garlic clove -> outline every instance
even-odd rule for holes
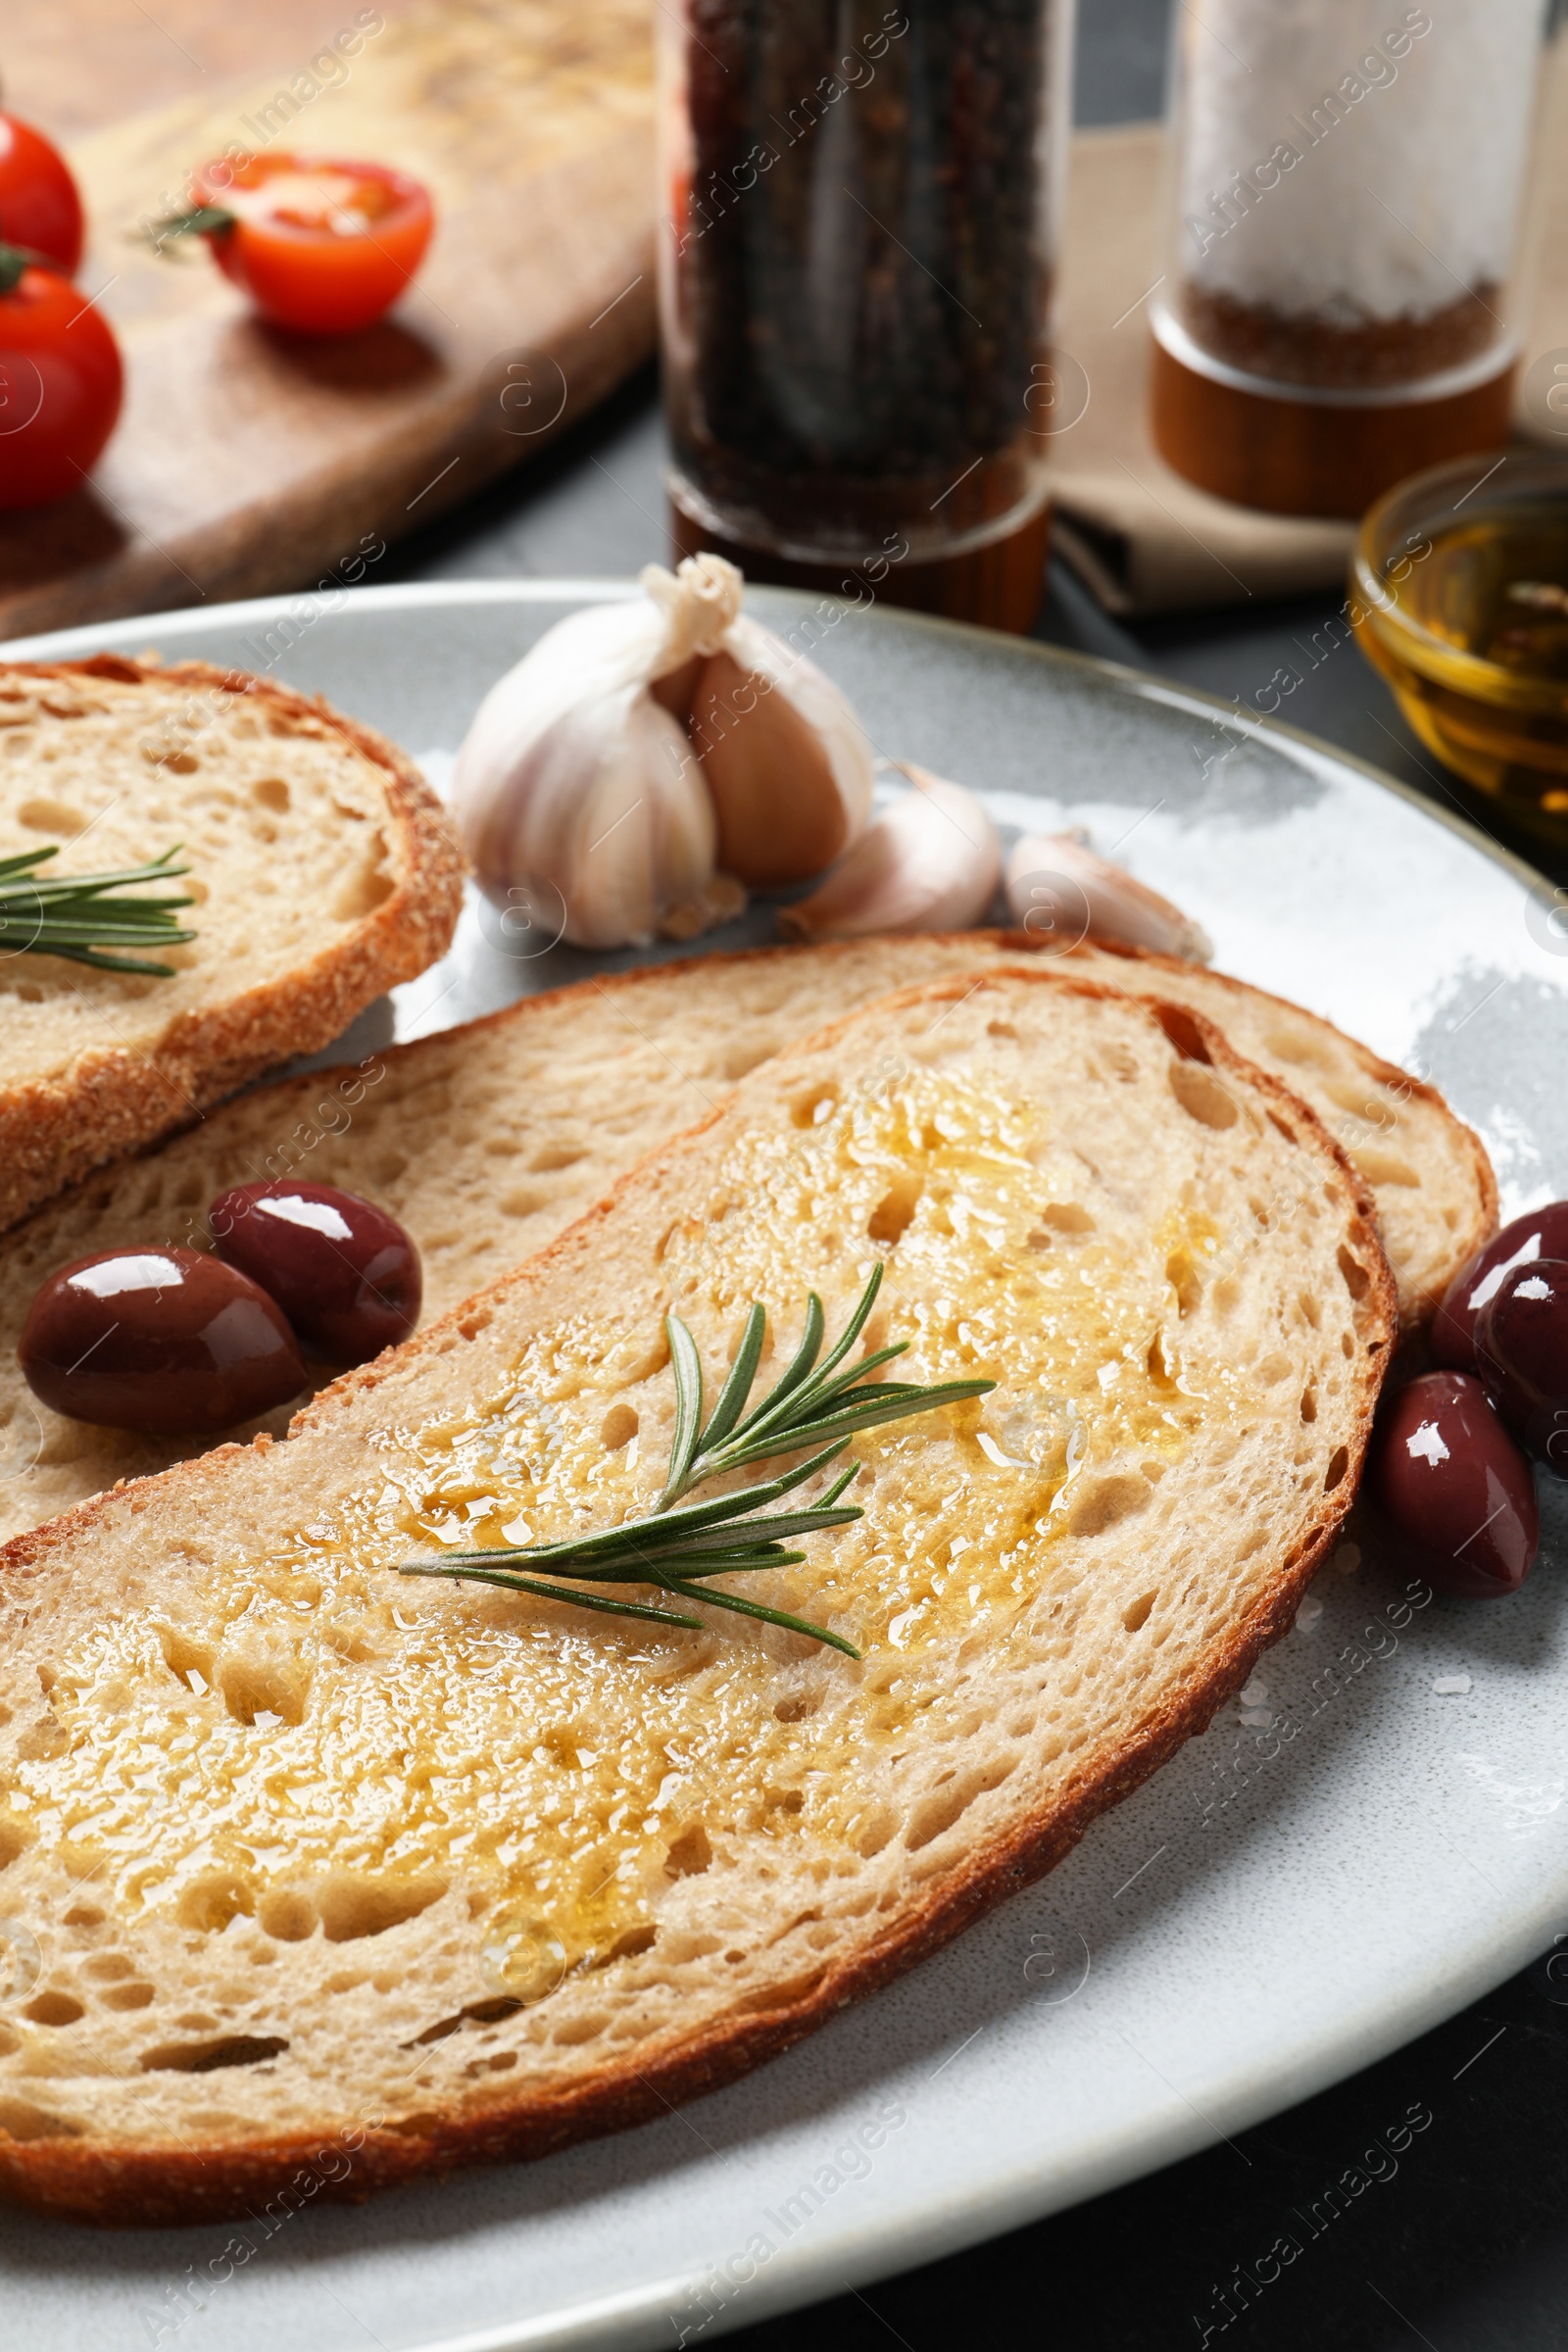
[[[621,688],[567,707],[514,750],[509,762],[482,771],[460,760],[457,803],[466,845],[483,884],[500,892],[524,880],[553,887],[564,904],[564,937],[576,946],[603,948],[651,941],[665,908],[695,897],[713,873],[714,827],[711,808],[684,731],[644,688]]]
[[[743,669],[730,653],[721,650],[705,662],[691,703],[691,732],[715,808],[719,864],[758,887],[772,887],[803,881],[831,864],[849,843],[850,815],[821,734],[783,692],[771,691],[759,671]]]
[[[625,697],[641,688],[664,639],[664,621],[652,605],[640,598],[588,608],[556,624],[485,694],[460,750],[453,776],[452,805],[468,856],[481,879],[505,886],[518,876],[506,870],[503,844],[530,831],[526,811],[520,807],[538,749],[560,729],[563,741],[581,740],[585,756],[596,759],[604,728],[594,713],[607,698]]]
[[[650,690],[656,702],[671,714],[683,728],[689,730],[694,693],[709,657],[696,653],[674,668],[660,674],[651,681]]]
[[[714,859],[714,825],[683,730],[643,691],[630,697],[622,724],[613,731],[611,748],[592,782],[579,782],[580,802],[568,831],[567,879],[557,878],[566,904],[565,939],[587,947],[603,947],[651,941],[665,908],[695,898],[712,878]]]
[[[1213,954],[1212,944],[1201,926],[1121,867],[1097,855],[1080,834],[1022,835],[1007,860],[1006,895],[1013,919],[1043,946],[1065,954],[1087,936],[1205,963]]]
[[[587,608],[557,624],[487,693],[462,746],[454,774],[453,808],[466,848],[482,886],[498,897],[522,884],[558,895],[565,907],[564,937],[577,946],[604,948],[649,942],[667,908],[695,898],[712,875],[715,830],[710,799],[683,725],[655,700],[647,682],[669,648],[669,620],[657,602],[641,597]]]
[[[717,811],[720,863],[750,885],[768,888],[806,879],[830,864],[866,826],[874,794],[874,756],[869,740],[847,698],[815,665],[757,622],[742,614],[730,623],[721,647],[705,663],[692,701],[691,732]]]
[[[979,800],[964,788],[907,763],[903,769],[913,787],[860,835],[815,893],[779,912],[784,931],[802,939],[844,938],[878,932],[910,932],[963,929],[980,921],[991,904],[1002,870],[1001,845],[993,822]]]

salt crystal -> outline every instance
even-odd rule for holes
[[[1269,1697],[1269,1685],[1254,1674],[1239,1694],[1240,1704],[1244,1707],[1254,1707],[1263,1705]]]
[[[1254,1730],[1267,1730],[1272,1727],[1273,1718],[1272,1711],[1266,1706],[1256,1708],[1243,1709],[1240,1719],[1244,1727]]]
[[[1440,1695],[1451,1695],[1467,1693],[1472,1688],[1472,1679],[1467,1672],[1434,1678],[1432,1685],[1433,1693]]]
[[[1316,1596],[1308,1594],[1302,1601],[1297,1613],[1296,1624],[1298,1630],[1305,1632],[1313,1629],[1323,1615],[1323,1604]]]

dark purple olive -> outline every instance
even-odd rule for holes
[[[1502,1596],[1517,1591],[1535,1562],[1539,1516],[1529,1464],[1496,1416],[1479,1380],[1462,1372],[1443,1371],[1424,1374],[1394,1396],[1379,1417],[1368,1477],[1371,1494],[1393,1528],[1408,1563],[1439,1591],[1469,1597]]]
[[[1498,1287],[1481,1310],[1477,1324],[1478,1370],[1503,1419],[1525,1447],[1561,1476],[1568,1477],[1568,1260],[1544,1256],[1505,1271]]]
[[[1431,1359],[1440,1366],[1468,1371],[1476,1370],[1476,1324],[1481,1310],[1495,1293],[1505,1270],[1545,1257],[1568,1258],[1568,1201],[1553,1201],[1513,1220],[1476,1254],[1453,1280],[1436,1313],[1428,1336]]]
[[[204,1435],[226,1429],[288,1400],[308,1385],[296,1338],[273,1300],[240,1272],[204,1253],[175,1247],[103,1252],[63,1268],[42,1284],[31,1304],[17,1352],[32,1393],[56,1411],[81,1421],[160,1435]]]
[[[219,1254],[264,1288],[279,1305],[299,1335],[335,1363],[360,1364],[406,1337],[417,1321],[422,1294],[421,1262],[413,1240],[396,1220],[368,1200],[333,1187],[279,1180],[240,1186],[222,1194],[211,1204],[210,1221]]]

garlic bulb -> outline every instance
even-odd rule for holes
[[[780,911],[781,927],[797,937],[810,939],[858,936],[875,932],[910,932],[963,929],[979,921],[989,906],[1002,872],[1002,851],[996,829],[983,805],[966,789],[907,763],[903,769],[914,788],[872,823],[812,895]]]
[[[1042,946],[1065,954],[1086,936],[1153,951],[1188,960],[1206,962],[1214,953],[1203,928],[1125,870],[1097,855],[1082,834],[1024,834],[1007,860],[1006,889],[1012,917]]]
[[[555,625],[484,698],[458,758],[452,800],[463,838],[482,883],[495,893],[524,881],[553,886],[565,905],[564,938],[599,949],[649,940],[659,931],[685,938],[744,906],[743,884],[798,879],[823,866],[864,827],[872,795],[871,749],[848,702],[813,665],[740,612],[743,575],[720,558],[706,555],[685,561],[676,575],[652,565],[641,574],[642,597],[587,609]]]

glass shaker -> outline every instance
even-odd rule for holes
[[[873,579],[889,600],[1027,628],[1040,593],[1046,531],[1045,454],[1069,393],[1051,357],[1050,313],[1067,151],[1071,0],[661,0],[662,340],[673,463],[670,491],[678,544],[727,553],[754,576],[841,586],[850,572]]]
[[[1159,450],[1181,473],[1226,498],[1282,512],[1354,515],[1397,479],[1421,467],[1506,441],[1516,347],[1510,291],[1546,12],[1543,0],[1436,0],[1411,8],[1391,0],[1207,0],[1175,18],[1164,272],[1153,306],[1153,430]]]

